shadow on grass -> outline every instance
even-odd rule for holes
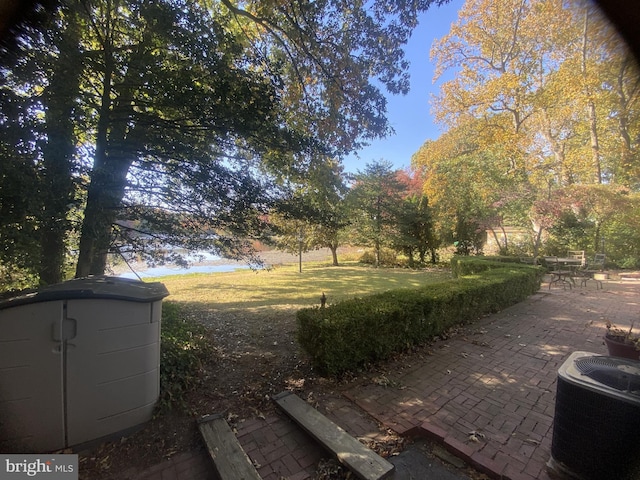
[[[180,302],[191,302],[207,304],[211,309],[244,309],[262,307],[295,307],[302,308],[319,304],[323,292],[327,296],[329,305],[349,298],[360,297],[400,288],[416,288],[451,278],[450,271],[440,271],[376,268],[353,265],[335,267],[324,264],[303,265],[302,274],[298,271],[297,266],[281,266],[268,271],[239,271],[217,274],[200,274],[165,277],[158,280],[164,283],[171,294],[170,300]]]

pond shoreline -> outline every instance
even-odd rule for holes
[[[145,262],[133,262],[127,265],[124,261],[116,265],[110,267],[110,274],[128,278],[174,275],[194,273],[226,272],[240,269],[251,268],[247,261],[221,258],[211,259],[206,259],[192,262],[188,268],[182,268],[172,264],[155,267],[149,267]],[[276,250],[268,250],[257,253],[266,266],[273,266],[299,263],[299,255]],[[332,262],[331,249],[323,248],[302,253],[302,262]],[[339,247],[338,252],[339,261],[341,255],[357,253],[359,249],[352,247]]]

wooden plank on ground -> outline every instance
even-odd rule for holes
[[[277,405],[281,408],[310,435],[335,455],[340,462],[351,470],[360,478],[366,480],[380,480],[393,473],[394,465],[378,455],[349,434],[299,397],[291,392],[283,392],[273,397]]]
[[[221,480],[261,480],[260,476],[249,458],[242,448],[236,436],[229,426],[225,419],[219,414],[208,415],[198,420],[198,427],[205,442],[216,471]]]

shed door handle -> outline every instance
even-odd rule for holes
[[[77,323],[76,319],[70,318],[65,318],[62,322],[62,341],[70,340],[76,337],[77,333]]]
[[[65,318],[58,322],[54,322],[52,325],[52,337],[53,341],[57,342],[61,342],[65,341],[70,340],[76,337],[77,333],[77,323],[76,319],[70,318]]]

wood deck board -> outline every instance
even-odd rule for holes
[[[315,439],[336,456],[339,461],[350,469],[360,478],[364,480],[379,480],[385,478],[393,472],[395,466],[372,451],[299,397],[291,392],[284,392],[275,396],[274,400],[295,422]]]
[[[198,427],[205,442],[211,458],[212,458],[216,472],[221,480],[261,480],[260,476],[249,458],[238,441],[236,436],[229,426],[225,419],[220,415],[210,415],[198,420]]]

